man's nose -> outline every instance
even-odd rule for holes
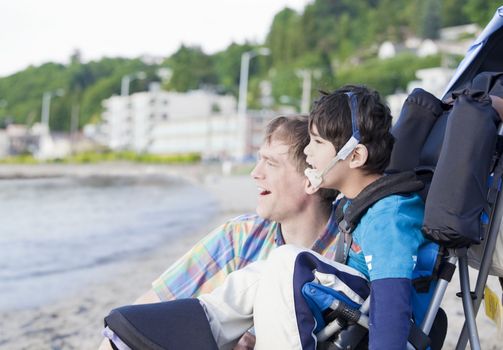
[[[259,179],[263,178],[263,173],[261,169],[261,161],[258,161],[255,166],[252,170],[250,174],[253,179]]]

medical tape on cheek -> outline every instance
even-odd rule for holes
[[[337,154],[330,162],[321,173],[314,169],[309,168],[305,169],[304,173],[314,188],[318,188],[323,181],[323,177],[335,166],[338,161],[346,159],[356,147],[359,143],[358,139],[351,137],[345,145],[341,149]]]
[[[314,189],[318,189],[321,184],[323,180],[321,174],[320,174],[314,169],[310,168],[306,168],[304,172],[305,175],[308,179],[311,185]]]
[[[358,139],[351,137],[332,160],[323,171],[322,170],[321,177],[322,177],[329,171],[334,167],[339,160],[345,160],[351,153],[356,147],[359,143]]]

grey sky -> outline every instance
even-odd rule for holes
[[[80,49],[84,60],[98,59],[104,56],[114,56],[133,57],[145,54],[157,56],[167,56],[173,53],[182,42],[186,44],[199,44],[208,54],[223,49],[233,41],[241,43],[247,39],[251,41],[262,41],[268,31],[274,15],[286,5],[299,11],[311,0],[144,0],[140,1],[112,0],[0,0],[0,76],[5,76],[26,68],[29,64],[37,65],[49,61],[66,63],[71,53],[76,49]]]

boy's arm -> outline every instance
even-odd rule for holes
[[[368,223],[367,229],[361,236],[361,247],[369,272],[371,283],[371,295],[369,335],[370,349],[405,349],[410,328],[412,309],[411,300],[412,288],[411,277],[417,261],[418,249],[424,241],[421,231],[424,204],[416,194],[412,196],[391,196],[378,202],[382,209],[374,212]]]
[[[406,349],[407,341],[410,329],[411,312],[411,280],[404,278],[388,278],[371,281],[371,300],[370,311],[369,334],[369,349],[380,349],[401,350]]]

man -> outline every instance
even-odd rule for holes
[[[307,165],[303,151],[309,142],[308,120],[307,116],[281,116],[271,121],[267,127],[263,144],[259,152],[259,159],[251,174],[258,187],[257,215],[243,215],[229,221],[219,227],[204,238],[180,259],[165,271],[153,284],[153,288],[136,300],[136,305],[198,296],[211,291],[222,283],[228,274],[244,267],[253,261],[265,259],[273,249],[286,243],[312,249],[317,252],[332,259],[335,253],[335,240],[337,229],[335,218],[331,217],[332,205],[336,192],[329,190],[311,190],[309,182],[303,173]]]

